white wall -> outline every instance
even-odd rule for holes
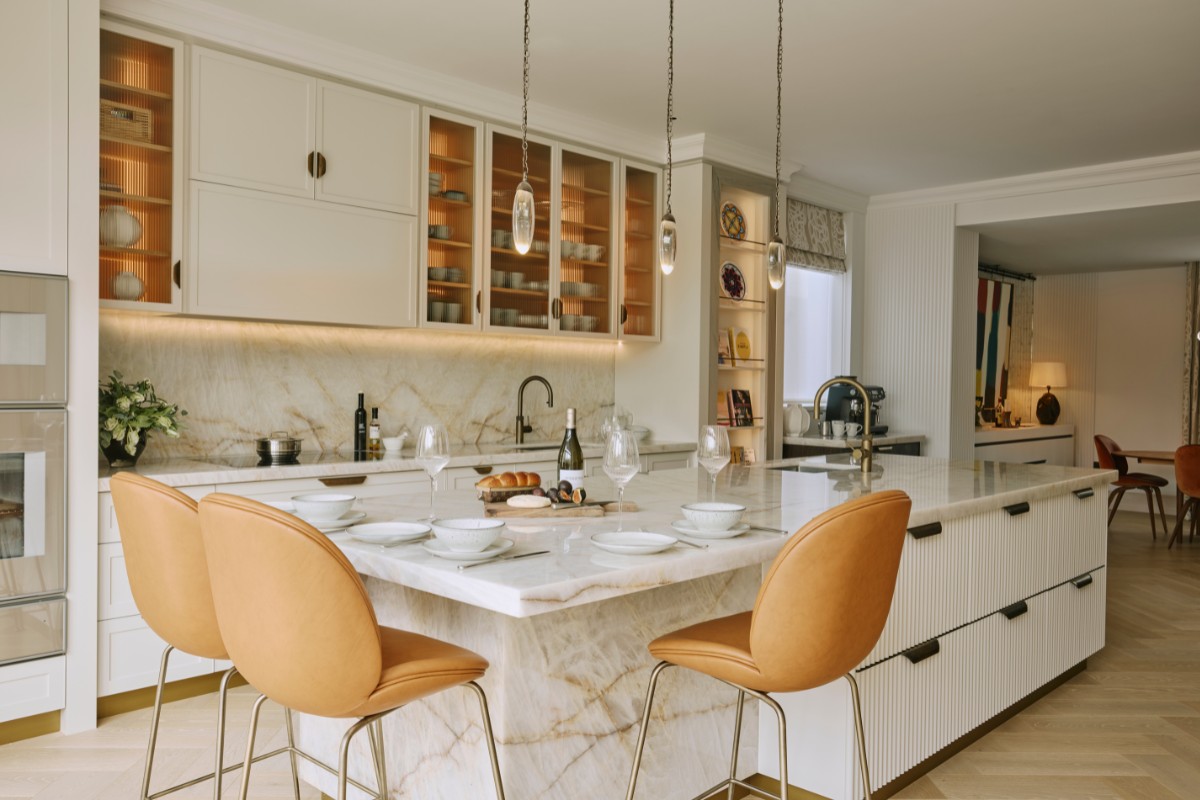
[[[1060,361],[1066,364],[1068,387],[1053,389],[1061,408],[1059,424],[1072,424],[1075,428],[1075,466],[1091,466],[1095,458],[1094,437],[1095,382],[1098,322],[1097,303],[1098,274],[1056,275],[1039,277],[1034,288],[1033,336],[1032,361]]]
[[[1123,447],[1134,449],[1173,450],[1183,441],[1181,426],[1185,332],[1185,267],[1103,273],[1097,276],[1097,306],[1099,321],[1096,342],[1095,398],[1095,430],[1111,437]],[[1173,480],[1169,492],[1174,492],[1173,468],[1133,463],[1131,470],[1156,473]],[[1122,510],[1145,510],[1139,496],[1122,502]],[[1172,513],[1171,503],[1166,503],[1168,513]]]

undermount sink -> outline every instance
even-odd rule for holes
[[[539,442],[534,443],[525,443],[508,445],[509,449],[519,451],[529,451],[552,450],[560,449],[561,443]]]

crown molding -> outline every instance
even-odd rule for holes
[[[1038,173],[908,192],[871,196],[868,207],[872,210],[910,206],[995,200],[1150,181],[1200,175],[1200,150],[1183,153]]]
[[[788,187],[787,196],[791,199],[796,199],[836,211],[866,213],[870,197],[862,194],[800,175],[793,175]]]
[[[758,175],[770,177],[774,175],[774,153],[753,148],[734,141],[703,133],[673,138],[672,143],[674,160],[681,162],[700,160],[714,162],[746,171]],[[782,180],[803,168],[803,164],[787,159],[781,159],[780,172]]]
[[[406,97],[427,105],[511,126],[520,124],[521,97],[481,86],[477,84],[249,16],[202,0],[101,0],[101,11],[106,15],[157,29],[192,42],[212,45]],[[539,133],[661,165],[665,160],[665,144],[662,138],[649,136],[593,118],[531,101],[529,117]]]

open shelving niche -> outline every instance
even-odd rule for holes
[[[773,345],[770,328],[772,293],[766,275],[766,243],[771,237],[772,205],[771,196],[730,186],[722,186],[715,224],[717,230],[718,254],[714,264],[713,279],[716,285],[718,334],[728,329],[740,329],[746,332],[751,344],[750,357],[745,359],[732,358],[716,366],[716,390],[727,397],[730,390],[746,390],[750,394],[753,425],[731,425],[731,419],[714,411],[715,423],[728,426],[731,447],[753,450],[755,460],[759,462],[772,458],[768,439],[769,415],[772,402],[770,365]],[[745,238],[733,238],[726,234],[719,220],[721,209],[727,201],[734,203],[742,213],[746,226]],[[723,264],[731,261],[742,273],[746,287],[743,300],[733,299],[725,290],[721,279]]]

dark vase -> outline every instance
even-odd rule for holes
[[[125,449],[124,443],[113,440],[108,446],[101,448],[111,469],[130,468],[134,467],[145,448],[149,437],[143,434],[135,448],[135,452],[131,457]]]

